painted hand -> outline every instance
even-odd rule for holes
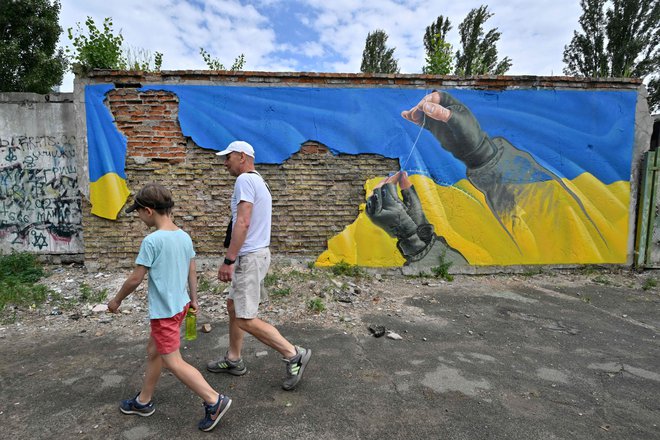
[[[435,240],[434,228],[425,217],[419,198],[414,188],[408,179],[405,172],[400,172],[385,179],[378,184],[371,195],[367,200],[366,207],[366,213],[373,223],[380,227],[392,237],[397,238],[397,247],[407,261],[416,261],[424,257],[424,256]],[[401,189],[402,200],[398,197],[397,188],[397,183]]]
[[[469,168],[474,168],[482,166],[495,156],[497,149],[488,136],[481,128],[473,113],[463,103],[446,92],[440,91],[435,91],[425,96],[415,107],[400,113],[403,118],[428,129],[438,140],[444,148],[465,164]]]

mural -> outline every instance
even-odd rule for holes
[[[67,135],[45,136],[0,136],[0,210],[0,238],[5,253],[12,250],[42,253],[77,253],[82,249],[81,202],[78,192],[77,172],[75,162],[76,137]]]
[[[328,248],[316,261],[325,266],[341,261],[364,266],[436,266],[440,257],[458,264],[480,265],[626,263],[631,158],[633,144],[636,91],[507,90],[498,92],[466,89],[434,91],[382,88],[345,88],[184,86],[155,86],[140,89],[169,91],[179,96],[179,122],[184,135],[192,138],[200,147],[218,150],[237,138],[246,140],[257,147],[256,163],[282,163],[310,139],[326,145],[334,154],[377,154],[399,160],[400,169],[365,183],[366,198],[355,221],[328,242]],[[128,194],[123,168],[127,141],[117,132],[103,98],[113,85],[86,86],[91,192],[93,213],[115,219]]]

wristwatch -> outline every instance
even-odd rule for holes
[[[233,265],[235,262],[235,260],[232,260],[225,257],[224,260],[224,264],[229,265]]]

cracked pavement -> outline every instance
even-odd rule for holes
[[[279,388],[286,368],[276,353],[248,336],[243,354],[249,373],[241,377],[208,373],[204,368],[207,361],[224,353],[228,340],[225,317],[220,314],[208,316],[214,330],[182,345],[183,358],[201,370],[211,385],[235,400],[230,410],[212,434],[199,432],[195,426],[203,411],[200,399],[165,371],[155,394],[156,414],[147,418],[121,415],[117,407],[119,400],[133,396],[140,386],[144,365],[147,325],[128,325],[125,316],[115,321],[56,327],[33,323],[31,331],[16,331],[16,325],[3,325],[0,331],[0,419],[4,438],[21,439],[77,438],[98,439],[202,438],[215,435],[225,438],[283,439],[383,439],[439,438],[458,439],[660,439],[660,297],[656,290],[642,290],[636,275],[621,274],[605,284],[591,282],[584,276],[461,276],[451,283],[406,278],[368,279],[359,282],[371,288],[367,302],[373,305],[352,315],[351,320],[287,319],[286,310],[279,310],[277,327],[291,341],[314,351],[299,388],[289,393]],[[401,340],[374,337],[367,328],[378,324],[402,336]],[[382,307],[388,294],[397,301],[392,307]],[[343,304],[338,310],[354,308],[360,304]],[[322,313],[334,317],[332,309]]]

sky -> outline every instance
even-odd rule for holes
[[[579,29],[578,20],[582,12],[578,0],[493,0],[489,2],[472,0],[247,0],[61,0],[60,24],[63,29],[60,46],[71,46],[66,30],[83,24],[89,15],[101,29],[104,18],[111,16],[115,33],[122,33],[125,47],[134,51],[163,52],[162,70],[187,70],[208,69],[200,53],[200,46],[229,68],[237,56],[244,53],[245,63],[243,70],[359,73],[366,38],[369,32],[382,28],[388,35],[387,46],[393,48],[401,73],[421,73],[425,57],[423,39],[425,29],[441,15],[450,20],[452,25],[447,38],[455,51],[460,48],[458,27],[470,10],[485,4],[493,15],[484,25],[485,32],[496,27],[502,34],[497,46],[500,59],[507,56],[513,60],[508,75],[562,75],[564,46],[569,44],[575,30]],[[67,93],[73,90],[73,74],[67,73],[60,90]]]

